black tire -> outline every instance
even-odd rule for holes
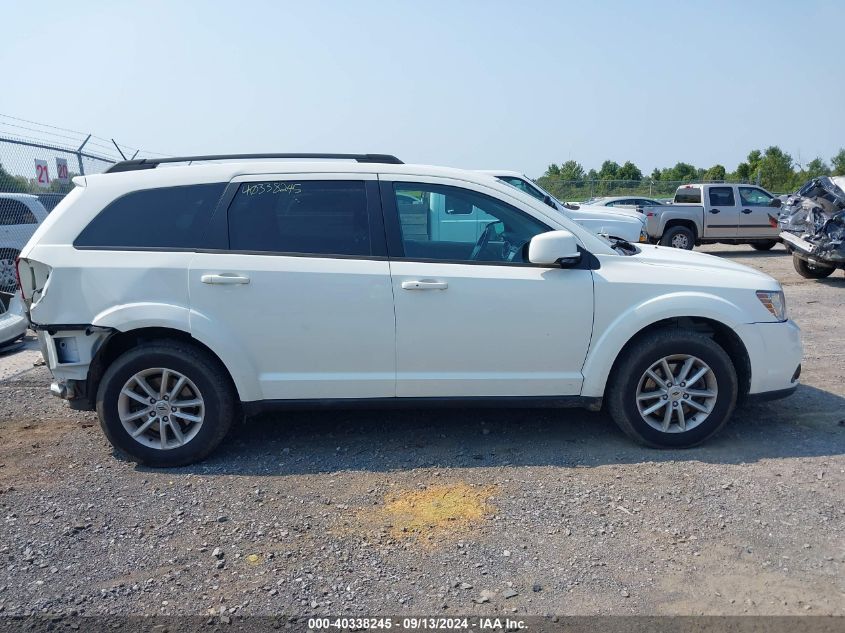
[[[163,340],[140,345],[119,356],[107,369],[99,385],[96,400],[96,408],[103,432],[114,447],[138,463],[156,467],[175,467],[197,462],[208,456],[222,441],[231,427],[237,410],[233,388],[225,370],[215,358],[202,349],[179,341]],[[118,410],[118,398],[124,386],[136,373],[153,368],[166,368],[181,373],[194,383],[204,402],[204,414],[201,426],[194,437],[181,446],[165,449],[153,448],[133,439],[123,425]]]
[[[660,245],[678,248],[685,250],[692,250],[695,244],[695,235],[692,230],[685,226],[675,226],[668,229],[663,235],[660,240]]]
[[[20,254],[18,250],[10,248],[2,248],[0,251],[0,292],[9,293],[13,293],[17,291],[17,278],[15,268],[15,263],[17,258]]]
[[[780,242],[777,240],[768,240],[770,241],[756,242],[751,243],[752,248],[758,251],[768,251],[772,249],[775,245]]]
[[[829,277],[836,269],[833,267],[828,267],[816,266],[793,254],[793,262],[794,268],[799,275],[808,279],[821,279]]]
[[[739,390],[736,372],[730,357],[713,339],[696,331],[677,328],[658,330],[644,335],[628,346],[616,362],[607,387],[605,397],[609,412],[620,429],[638,443],[655,448],[684,448],[698,445],[719,432],[729,419],[736,405]],[[715,403],[708,415],[702,422],[686,431],[666,432],[655,429],[641,415],[637,406],[637,392],[640,380],[651,366],[662,358],[677,354],[685,354],[697,357],[712,369],[718,390]]]

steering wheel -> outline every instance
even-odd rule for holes
[[[470,256],[470,261],[476,261],[482,252],[486,247],[495,231],[494,226],[497,222],[489,222],[486,226],[482,233],[479,237],[474,247]]]

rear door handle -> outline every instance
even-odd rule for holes
[[[718,209],[710,209],[710,213],[715,214],[717,214],[721,211]]]
[[[250,277],[238,275],[231,273],[223,273],[221,274],[202,274],[201,279],[202,283],[214,285],[223,285],[246,284],[250,284]]]
[[[413,280],[409,281],[403,281],[401,284],[402,289],[409,290],[444,290],[448,288],[448,282],[443,281],[423,280]]]
[[[751,214],[753,211],[750,209],[742,209],[742,213],[747,214]]]

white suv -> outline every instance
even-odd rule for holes
[[[158,167],[167,160],[122,162],[105,174],[74,178],[77,187],[53,211],[24,248],[18,265],[22,292],[54,381],[51,390],[77,408],[97,410],[104,432],[115,446],[146,465],[173,466],[203,459],[222,441],[236,417],[284,407],[452,403],[464,405],[606,406],[620,427],[635,440],[653,446],[688,447],[709,438],[727,421],[738,399],[748,395],[779,397],[796,389],[802,354],[798,327],[787,319],[781,285],[766,274],[710,255],[653,246],[612,245],[538,200],[490,176],[471,171],[405,164],[384,155],[353,155],[358,162],[251,162],[232,156],[201,165]]]
[[[29,194],[0,193],[0,293],[14,293],[17,288],[15,268],[15,261],[23,247],[32,236],[37,227],[47,216],[48,212],[37,196]]]

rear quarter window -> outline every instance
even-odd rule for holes
[[[674,202],[681,204],[701,204],[701,189],[697,187],[681,187],[676,192]]]
[[[128,193],[108,204],[81,232],[73,244],[78,248],[133,249],[191,249],[200,247],[214,209],[225,188],[226,183],[215,183],[140,190]]]

